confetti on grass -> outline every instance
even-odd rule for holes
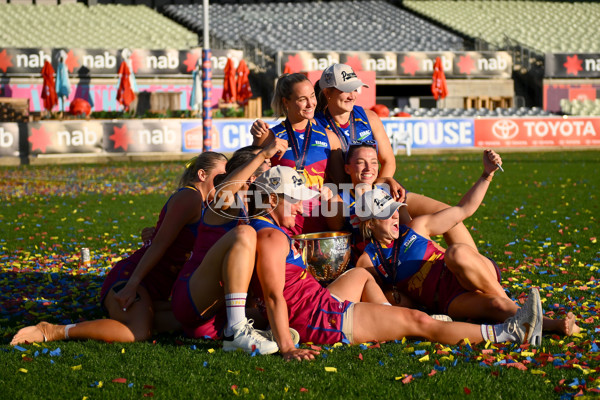
[[[582,334],[569,338],[545,334],[543,347],[539,348],[509,344],[470,344],[447,346],[403,339],[395,344],[401,352],[417,361],[415,370],[389,371],[391,362],[383,363],[382,356],[387,360],[387,344],[364,343],[357,357],[364,366],[381,365],[381,373],[406,385],[416,380],[437,379],[460,364],[468,363],[478,368],[488,368],[491,377],[500,377],[504,370],[514,374],[527,374],[529,379],[548,380],[559,397],[596,396],[600,393],[600,320],[598,316],[600,285],[600,254],[597,249],[598,230],[592,201],[569,205],[562,199],[577,182],[568,183],[566,179],[561,183],[566,189],[553,185],[553,197],[559,204],[553,209],[536,208],[535,202],[517,204],[503,216],[498,216],[509,237],[505,243],[489,243],[480,225],[490,223],[477,213],[469,219],[472,233],[482,253],[495,259],[501,267],[503,287],[521,305],[531,287],[540,287],[546,317],[562,318],[572,310],[583,329]],[[139,238],[118,236],[118,227],[134,218],[137,222],[145,217],[140,215],[107,216],[101,204],[91,204],[101,196],[112,195],[115,202],[120,195],[160,193],[166,197],[171,189],[153,168],[137,167],[126,171],[126,179],[104,173],[104,168],[81,168],[77,166],[58,174],[51,173],[51,168],[25,169],[25,177],[15,178],[8,170],[0,169],[0,218],[11,239],[0,238],[0,325],[16,327],[33,324],[42,319],[64,323],[105,316],[98,305],[98,294],[103,280],[111,265],[136,249]],[[25,363],[49,362],[55,368],[67,361],[58,347],[34,349],[30,344],[9,349]],[[80,267],[80,247],[91,247],[92,265],[86,268]],[[347,347],[348,342],[327,346],[302,346],[322,350],[324,355]],[[24,379],[36,379],[29,369],[19,368],[16,373]],[[553,183],[547,180],[528,184],[537,189],[549,188]],[[95,225],[103,225],[105,232],[92,237],[88,232]],[[36,203],[43,207],[45,213],[30,211],[26,203]],[[570,373],[568,379],[554,380],[552,371]],[[4,211],[10,207],[23,209],[16,218]],[[345,373],[334,367],[325,367],[325,372]],[[48,217],[60,223],[48,228]],[[244,390],[231,387],[234,394],[244,395]],[[127,383],[126,378],[114,378],[113,383]],[[501,188],[496,186],[490,194],[497,197]],[[209,347],[206,357],[212,357],[216,350]],[[257,367],[251,373],[264,374],[264,369]],[[564,208],[573,212],[569,217],[561,214]],[[151,224],[155,221],[146,215],[144,223]],[[104,385],[100,381],[90,386],[100,388]],[[471,389],[463,387],[464,394],[472,394]],[[143,395],[150,398],[154,393],[150,391]],[[422,177],[429,179],[432,170]],[[146,384],[144,390],[155,389]],[[85,193],[84,201],[77,197]],[[79,368],[63,364],[64,368]],[[293,390],[309,391],[304,387]]]

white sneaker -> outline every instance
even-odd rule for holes
[[[276,353],[279,349],[276,342],[268,339],[264,336],[264,332],[259,331],[253,328],[253,320],[249,320],[245,318],[232,327],[233,335],[223,338],[223,351],[233,351],[239,349],[241,349],[248,353],[251,353],[256,350],[261,355]]]
[[[447,315],[443,314],[432,314],[434,315],[430,315],[430,317],[436,320],[447,322],[451,322],[453,321],[451,317]]]
[[[275,342],[275,339],[273,333],[271,329],[267,329],[269,330],[256,330],[261,334],[268,340]],[[292,338],[294,345],[295,345],[299,344],[300,340],[300,336],[298,332],[293,328],[289,327],[290,334]]]
[[[540,346],[542,341],[543,319],[544,314],[542,305],[541,301],[541,297],[538,289],[534,289],[540,299],[537,303],[538,311],[536,325],[530,340],[529,343],[533,346]]]
[[[520,343],[529,343],[534,346],[539,346],[541,343],[542,334],[543,314],[539,292],[537,288],[532,288],[526,301],[513,317],[508,318],[505,322],[508,327],[508,331],[514,334],[518,337]]]

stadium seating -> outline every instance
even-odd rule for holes
[[[555,115],[538,107],[521,107],[499,108],[492,110],[485,108],[471,108],[467,109],[459,108],[413,108],[406,106],[402,108],[397,108],[391,111],[391,116],[401,112],[409,114],[413,117],[435,118],[440,117],[454,118],[469,117],[536,117],[553,116]]]
[[[451,0],[435,0],[427,1],[405,0],[402,4],[407,8],[473,38],[479,38],[497,47],[503,47],[509,42],[517,42],[540,53],[575,52],[600,52],[600,41],[597,40],[598,24],[600,20],[600,2],[554,1],[525,1]]]
[[[577,116],[600,116],[600,99],[590,100],[591,99],[579,100],[575,99],[570,101],[570,100],[565,98],[560,101],[561,110],[564,114],[568,115]]]
[[[464,43],[462,38],[446,30],[442,29],[382,0],[368,0],[366,1],[344,1],[318,2],[318,9],[313,2],[258,3],[248,4],[211,4],[210,11],[211,27],[219,27],[210,31],[211,38],[216,38],[224,48],[243,48],[249,45],[257,45],[262,51],[273,56],[279,50],[288,50],[371,51],[464,51]],[[167,5],[164,9],[164,14],[194,31],[201,34],[203,12],[201,3],[191,5]]]
[[[58,48],[100,48],[117,49],[126,47],[133,48],[160,49],[168,48],[185,49],[198,45],[198,36],[157,12],[145,6],[103,5],[88,7],[79,2],[74,4],[41,5],[0,4],[0,47],[35,48],[43,47]]]

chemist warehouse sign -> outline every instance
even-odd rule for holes
[[[403,132],[409,132],[413,138],[413,148],[442,148],[473,147],[474,143],[474,124],[472,119],[417,119],[404,118],[400,119],[382,119],[383,125],[391,140],[395,134],[400,134]]]
[[[211,146],[211,151],[222,152],[232,152],[242,147],[251,145],[253,140],[250,130],[253,120],[231,119],[213,119],[212,123]],[[197,121],[193,122],[181,122],[183,136],[182,145],[182,151],[187,152],[198,152],[202,151],[203,136],[202,121]],[[272,126],[277,124],[270,120],[265,121]]]
[[[446,119],[442,120],[428,119],[403,119],[382,119],[386,131],[391,139],[395,133],[399,134],[405,131],[411,132],[413,136],[413,148],[473,147],[474,143],[473,119]],[[213,121],[212,136],[212,150],[219,152],[231,152],[248,145],[252,144],[252,137],[250,133],[250,128],[253,122],[252,120],[217,119]],[[190,152],[198,152],[202,150],[202,122],[182,122],[183,142],[183,151]],[[266,120],[272,126],[277,125],[280,121]]]

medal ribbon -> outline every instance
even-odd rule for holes
[[[346,153],[348,149],[350,143],[357,140],[356,130],[354,117],[354,113],[355,112],[351,111],[349,121],[349,140],[341,129],[337,124],[327,109],[326,109],[324,114],[327,121],[332,130],[338,137],[340,141],[343,152]]]
[[[394,242],[392,250],[391,262],[389,262],[384,255],[382,245],[376,240],[372,240],[376,248],[378,256],[380,260],[381,264],[386,272],[392,277],[392,285],[394,293],[394,297],[396,297],[397,288],[396,287],[396,273],[397,267],[398,257],[402,243],[402,240],[396,239]]]
[[[305,136],[302,151],[300,150],[300,146],[297,138],[294,131],[291,126],[290,122],[287,119],[283,122],[286,129],[290,146],[294,155],[296,167],[296,171],[302,175],[303,175],[309,146],[312,132],[311,126],[311,122],[312,121],[308,120],[307,125],[305,129]]]

